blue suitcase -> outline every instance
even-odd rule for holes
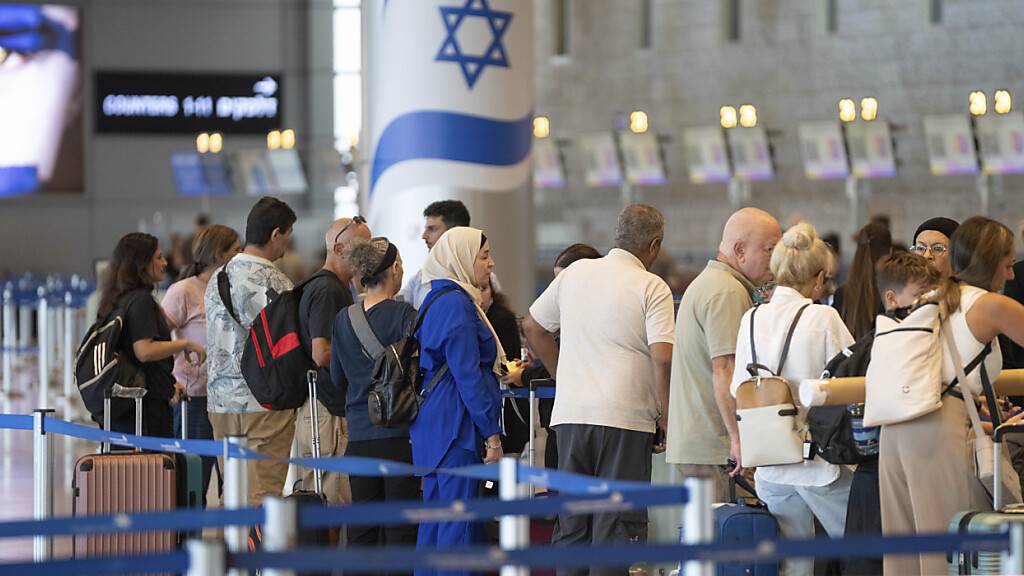
[[[716,504],[714,510],[714,522],[717,542],[733,544],[755,544],[764,540],[776,540],[779,536],[779,527],[777,521],[770,513],[765,505],[759,501],[757,505],[748,505],[745,500],[736,498],[735,489],[736,484],[756,496],[756,492],[744,478],[737,478],[730,481],[731,503]],[[716,565],[716,576],[777,576],[779,572],[779,563],[730,563]]]

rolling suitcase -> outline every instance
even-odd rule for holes
[[[177,460],[173,455],[144,453],[138,450],[131,452],[113,452],[110,445],[102,445],[101,453],[83,456],[76,462],[72,486],[73,500],[73,516],[85,516],[166,511],[175,509],[178,501],[177,482]],[[77,558],[94,556],[156,553],[174,550],[178,542],[177,534],[172,531],[119,534],[97,534],[73,538],[73,556]],[[136,416],[136,435],[142,434],[142,397],[134,397]],[[105,408],[104,429],[110,431],[110,397],[104,399]]]
[[[1024,505],[1018,504],[1002,506],[1002,493],[1003,484],[1000,480],[1000,471],[1004,464],[1002,460],[1002,441],[1006,434],[1024,433],[1024,425],[1008,425],[998,426],[993,435],[996,478],[993,489],[994,507],[999,506],[995,511],[967,511],[956,514],[950,521],[949,528],[950,533],[965,533],[978,534],[999,533],[1003,531],[1007,523],[1024,523]],[[1001,552],[964,552],[947,553],[949,575],[994,575],[1001,574]]]
[[[750,505],[743,499],[736,498],[736,488],[737,484],[756,498],[754,487],[749,484],[745,478],[737,477],[730,480],[730,503],[713,504],[714,525],[717,543],[755,543],[766,540],[775,540],[779,538],[779,525],[764,504]],[[776,576],[779,572],[779,563],[731,563],[716,565],[716,576],[746,575],[751,576]]]
[[[198,455],[180,453],[175,455],[178,473],[177,484],[177,502],[179,507],[205,509],[205,499],[202,466],[202,457]],[[188,440],[188,423],[189,400],[185,395],[181,401],[181,440]],[[201,530],[181,534],[181,542],[193,537],[197,538],[201,537]]]
[[[314,469],[314,483],[313,491],[304,486],[293,490],[287,498],[294,500],[299,508],[309,505],[327,505],[327,500],[324,494],[322,480],[323,472],[319,469]],[[318,412],[316,387],[317,377],[317,371],[310,369],[307,373],[307,382],[310,401],[311,433],[311,448],[313,458],[320,458],[320,436],[318,424]],[[332,533],[332,528],[318,528],[308,529],[304,528],[298,530],[297,538],[299,547],[319,547],[334,546],[339,538]],[[249,551],[256,551],[262,548],[263,533],[261,525],[256,525],[250,530],[249,543]],[[301,479],[294,486],[301,486]]]

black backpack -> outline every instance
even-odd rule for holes
[[[123,338],[126,310],[135,298],[133,297],[120,304],[105,318],[96,322],[89,328],[76,353],[75,362],[75,380],[84,404],[95,422],[100,423],[104,421],[104,399],[111,397],[115,385],[126,387],[145,387],[145,377],[140,367],[127,354],[123,353]],[[117,398],[111,402],[111,420],[116,419],[128,413],[133,407],[133,403],[129,400]]]
[[[860,405],[813,406],[807,412],[806,422],[813,441],[817,446],[818,454],[828,462],[838,465],[857,464],[878,452],[870,453],[865,450],[864,441],[858,442],[854,431],[871,433],[869,429],[864,429],[862,423],[863,411]],[[873,330],[850,347],[845,349],[828,362],[825,368],[824,377],[850,377],[865,376],[870,359],[874,338]]]
[[[306,372],[317,368],[307,344],[301,341],[299,325],[299,306],[304,286],[317,276],[312,276],[292,289],[276,295],[269,291],[269,302],[254,319],[251,325],[247,327],[242,323],[233,306],[230,293],[230,282],[225,265],[218,274],[218,291],[226,310],[239,326],[248,331],[240,366],[242,375],[250,391],[262,407],[269,410],[287,410],[299,408],[305,403],[308,393],[304,385]]]
[[[414,421],[425,398],[448,372],[447,362],[443,363],[428,383],[420,390],[422,375],[419,365],[420,345],[415,336],[432,304],[442,295],[455,289],[451,286],[442,289],[423,305],[414,324],[403,339],[386,346],[377,338],[369,324],[362,301],[349,306],[348,316],[364,354],[374,363],[371,373],[371,389],[368,399],[368,411],[371,422],[376,426],[387,428],[401,428],[409,425]]]

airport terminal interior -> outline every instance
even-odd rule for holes
[[[0,574],[225,574],[436,573],[696,575],[1024,574],[1024,3],[1019,0],[0,0]]]

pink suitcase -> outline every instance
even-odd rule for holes
[[[176,476],[176,458],[172,455],[135,452],[108,453],[106,446],[102,453],[83,456],[76,462],[73,483],[73,515],[85,516],[174,510],[177,503]],[[174,550],[177,545],[177,534],[173,531],[119,534],[97,534],[74,538],[74,557],[166,552]],[[136,433],[141,435],[141,398],[136,398]],[[109,400],[105,413],[109,414]],[[109,430],[109,420],[104,427]]]

